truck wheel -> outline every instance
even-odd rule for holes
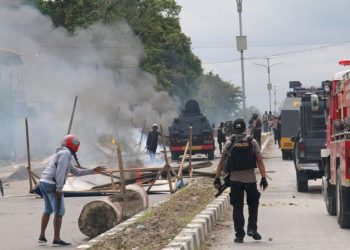
[[[297,171],[296,174],[297,190],[299,192],[307,192],[308,190],[308,182],[307,178],[304,173]]]
[[[171,159],[175,161],[179,159],[179,155],[175,153],[171,153]]]
[[[349,215],[350,210],[348,205],[349,203],[347,200],[346,193],[349,193],[347,189],[343,188],[341,184],[341,172],[339,168],[337,169],[336,188],[336,203],[337,221],[341,228],[349,228],[350,226],[350,213]]]
[[[330,184],[328,180],[324,177],[322,179],[322,191],[328,214],[333,216],[336,215],[336,199],[335,190],[334,186]]]
[[[214,160],[214,151],[209,151],[208,154],[208,160]]]
[[[282,150],[282,158],[283,160],[287,160],[288,159],[288,155],[287,152],[286,152]]]

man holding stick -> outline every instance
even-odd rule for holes
[[[61,147],[57,151],[42,174],[40,181],[40,189],[42,193],[45,204],[45,209],[41,221],[41,229],[39,239],[38,241],[41,246],[47,244],[45,233],[51,214],[54,213],[54,233],[53,246],[66,246],[71,244],[64,241],[60,238],[60,231],[62,223],[62,218],[65,212],[63,191],[63,187],[65,183],[69,173],[79,176],[100,173],[106,170],[106,167],[98,166],[93,169],[78,169],[71,164],[74,157],[76,160],[76,153],[80,145],[79,138],[71,134],[64,137]]]

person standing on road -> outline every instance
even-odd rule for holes
[[[253,137],[258,143],[259,147],[261,147],[261,139],[262,127],[262,123],[260,119],[258,114],[254,112],[251,119],[253,121],[249,123],[252,123],[253,129],[251,134]]]
[[[0,191],[2,195],[3,198],[4,196],[3,185],[1,179],[0,180]]]
[[[42,195],[45,203],[45,207],[41,221],[41,229],[38,242],[41,246],[47,244],[46,236],[45,233],[51,214],[54,213],[54,233],[53,246],[66,246],[71,244],[64,241],[60,238],[60,231],[62,223],[62,218],[65,212],[63,188],[69,173],[79,176],[100,173],[106,170],[106,167],[98,166],[92,169],[79,169],[73,166],[72,163],[73,158],[76,159],[76,153],[80,145],[79,139],[74,135],[66,135],[62,142],[62,147],[58,149],[56,153],[52,158],[43,172],[39,184]]]
[[[220,122],[220,125],[217,130],[217,141],[219,145],[220,154],[222,154],[222,144],[225,144],[226,142],[226,137],[224,129],[224,122]]]
[[[251,237],[255,240],[261,240],[261,236],[257,230],[258,209],[260,196],[261,195],[257,188],[257,181],[254,169],[258,168],[261,175],[260,187],[264,190],[268,187],[268,183],[266,179],[265,166],[262,159],[260,148],[256,140],[249,137],[245,134],[246,125],[243,119],[239,118],[234,121],[234,128],[235,132],[227,142],[224,147],[224,150],[217,167],[216,173],[216,177],[214,181],[214,187],[218,189],[221,185],[220,175],[222,171],[230,174],[230,186],[231,190],[230,195],[230,202],[233,207],[233,218],[235,233],[235,237],[234,242],[238,243],[242,243],[245,236],[244,226],[245,222],[243,211],[244,203],[244,192],[246,192],[249,215],[247,230],[247,235]]]
[[[265,111],[265,113],[263,115],[263,127],[264,133],[267,133],[268,131],[269,113],[268,115],[267,111]]]
[[[282,125],[281,121],[281,117],[279,117],[281,116],[277,117],[276,134],[275,140],[277,140],[279,148],[280,148],[281,142],[281,125]]]
[[[152,129],[153,130],[149,131],[146,144],[147,152],[148,150],[149,156],[151,161],[154,162],[157,148],[158,144],[158,139],[160,135],[160,132],[156,131],[158,130],[158,126],[157,124],[153,124]]]

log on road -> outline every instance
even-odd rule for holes
[[[93,238],[112,228],[121,222],[144,210],[148,207],[149,204],[147,195],[143,188],[137,185],[126,185],[126,194],[118,193],[105,198],[87,203],[83,208],[78,221],[79,229],[83,234]]]

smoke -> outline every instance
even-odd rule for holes
[[[14,136],[15,146],[15,153],[18,158],[25,156],[24,116],[29,114],[29,128],[33,158],[47,155],[53,152],[59,145],[62,138],[67,132],[75,96],[79,96],[73,124],[72,132],[81,138],[81,146],[79,152],[83,162],[99,161],[103,155],[96,147],[96,143],[110,144],[115,136],[125,150],[133,150],[140,139],[140,129],[146,119],[148,130],[153,122],[163,125],[165,131],[170,122],[177,114],[179,104],[177,100],[169,97],[166,92],[157,92],[154,88],[156,81],[155,77],[139,68],[139,63],[144,53],[141,41],[137,38],[127,23],[121,21],[107,26],[97,23],[83,30],[78,31],[72,36],[63,28],[54,28],[51,20],[32,7],[22,6],[16,8],[6,2],[0,2],[0,49],[15,51],[20,54],[24,64],[9,67],[0,55],[0,68],[3,78],[0,82],[4,87],[6,81],[10,81],[12,91],[23,89],[25,96],[19,97],[13,95],[13,102],[17,102],[24,97],[29,107],[23,115],[17,111],[12,133],[0,134],[2,136]],[[2,116],[6,113],[0,109]],[[3,77],[7,75],[11,76],[7,79]]]

